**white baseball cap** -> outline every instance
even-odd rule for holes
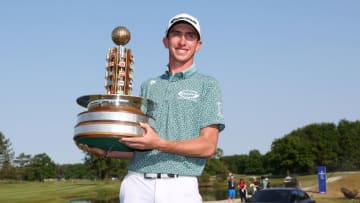
[[[173,25],[179,22],[185,22],[189,24],[194,27],[194,28],[197,32],[199,36],[199,38],[201,38],[200,25],[198,20],[194,17],[186,13],[182,13],[172,17],[169,21],[168,26],[166,31],[166,35],[167,35],[169,30],[171,29]]]

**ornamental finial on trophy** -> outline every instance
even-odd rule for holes
[[[110,48],[107,56],[106,77],[106,82],[105,87],[107,91],[107,94],[121,94],[130,95],[132,88],[132,73],[133,71],[132,66],[133,62],[133,58],[131,54],[131,50],[124,47],[129,41],[131,37],[130,33],[127,28],[123,27],[124,26],[119,26],[113,30],[112,35],[112,39],[114,43],[119,46],[116,48]]]
[[[130,49],[124,47],[129,41],[131,37],[129,30],[126,27],[120,26],[114,29],[112,33],[112,40],[118,46],[109,49],[106,58],[106,62],[105,84],[106,94],[88,95],[82,96],[77,99],[77,103],[81,106],[87,108],[87,111],[82,112],[77,115],[77,123],[74,130],[74,139],[77,144],[85,144],[91,147],[99,148],[108,151],[134,151],[120,142],[121,137],[134,136],[142,136],[143,131],[138,123],[148,123],[150,118],[146,113],[154,108],[154,104],[151,100],[140,97],[131,96],[133,75],[133,66],[134,60]]]

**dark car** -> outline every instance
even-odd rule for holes
[[[254,195],[249,199],[245,202],[260,203],[315,203],[315,200],[310,197],[306,192],[300,189],[294,188],[268,188],[270,189],[265,189],[256,191]]]

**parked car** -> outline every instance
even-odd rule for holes
[[[315,203],[315,200],[310,197],[306,192],[300,189],[296,188],[269,188],[267,189],[259,190],[255,192],[253,196],[245,202],[260,203]]]

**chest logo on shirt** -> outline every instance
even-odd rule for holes
[[[198,92],[193,90],[183,90],[179,92],[178,93],[178,99],[182,99],[186,100],[197,101],[198,97],[200,96]]]

